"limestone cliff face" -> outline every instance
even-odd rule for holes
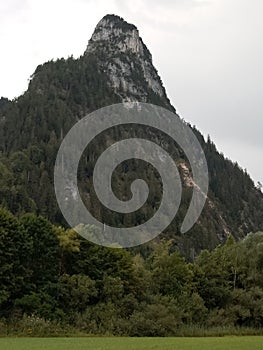
[[[167,106],[170,104],[161,80],[152,62],[152,56],[140,37],[138,29],[133,25],[126,22],[121,18],[114,15],[107,15],[97,25],[86,50],[84,55],[94,55],[99,59],[101,69],[107,74],[109,85],[121,96],[123,101],[136,101],[147,102],[149,94],[156,95],[156,98],[161,98],[166,100]]]

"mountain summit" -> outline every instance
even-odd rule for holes
[[[164,107],[171,111],[176,112],[167,96],[161,80],[152,62],[152,56],[140,37],[137,28],[116,15],[107,15],[97,25],[84,54],[78,60],[72,57],[47,62],[37,67],[25,93],[15,100],[0,99],[0,205],[8,208],[14,213],[34,212],[47,217],[54,223],[65,224],[56,202],[53,183],[54,165],[58,149],[65,135],[76,122],[90,112],[105,106],[126,101],[146,102]],[[161,186],[156,179],[156,174],[152,168],[144,165],[137,174],[137,162],[127,162],[116,169],[116,191],[124,198],[130,183],[137,178],[144,178],[149,185],[149,199],[143,208],[127,217],[121,216],[117,213],[105,210],[94,197],[92,182],[93,169],[99,155],[112,143],[128,136],[146,138],[156,143],[167,151],[176,161],[183,183],[183,194],[180,208],[174,221],[164,233],[164,237],[173,239],[185,254],[192,257],[204,248],[212,248],[225,241],[230,233],[238,239],[251,232],[262,230],[263,195],[255,186],[248,174],[217,151],[216,147],[210,139],[206,141],[197,128],[193,129],[205,153],[208,164],[210,181],[207,203],[197,223],[186,235],[181,236],[179,228],[189,205],[194,185],[188,160],[183,151],[160,132],[148,127],[142,127],[138,130],[126,127],[114,128],[104,137],[95,138],[91,148],[84,155],[79,165],[79,187],[83,200],[96,218],[112,226],[128,226],[132,223],[140,224],[150,218],[158,206],[161,195]],[[74,192],[69,183],[67,190],[68,196],[74,197]]]
[[[140,36],[137,28],[132,24],[130,24],[120,17],[115,15],[106,15],[97,25],[86,50],[84,55],[94,54],[98,60],[99,65],[107,75],[110,86],[125,100],[146,102],[149,94],[156,95],[156,99],[160,98],[165,100],[167,108],[170,104],[161,80],[152,62],[152,56]]]
[[[118,16],[114,15],[107,15],[101,19],[97,25],[91,38],[88,45],[87,52],[92,52],[97,49],[99,45],[107,44],[106,45],[107,50],[110,46],[120,52],[126,52],[130,50],[135,53],[140,54],[142,57],[144,54],[144,49],[141,38],[139,36],[139,32],[137,28],[133,25],[128,23],[122,18]]]

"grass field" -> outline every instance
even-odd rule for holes
[[[263,337],[236,337],[193,338],[92,338],[35,338],[0,338],[0,349],[3,350],[127,350],[210,350],[263,350]]]

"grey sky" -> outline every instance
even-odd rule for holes
[[[1,52],[0,77],[0,95],[12,98],[21,94],[27,88],[27,80],[34,71],[37,65],[52,58],[66,57],[72,54],[76,57],[82,54],[97,22],[107,13],[116,13],[137,26],[144,41],[152,53],[154,63],[160,74],[172,102],[181,116],[197,126],[205,135],[210,134],[220,151],[233,160],[238,161],[241,166],[247,169],[255,181],[263,181],[262,153],[263,141],[261,134],[263,130],[263,88],[263,46],[262,42],[263,30],[263,0],[135,0],[131,1],[117,0],[0,0],[0,32]]]

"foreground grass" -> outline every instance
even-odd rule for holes
[[[245,337],[228,336],[226,337],[196,338],[120,338],[116,337],[108,338],[104,337],[98,338],[91,337],[73,338],[0,338],[0,349],[3,350],[84,350],[127,350],[186,350],[224,350],[263,350],[263,337],[256,336],[254,337]]]

